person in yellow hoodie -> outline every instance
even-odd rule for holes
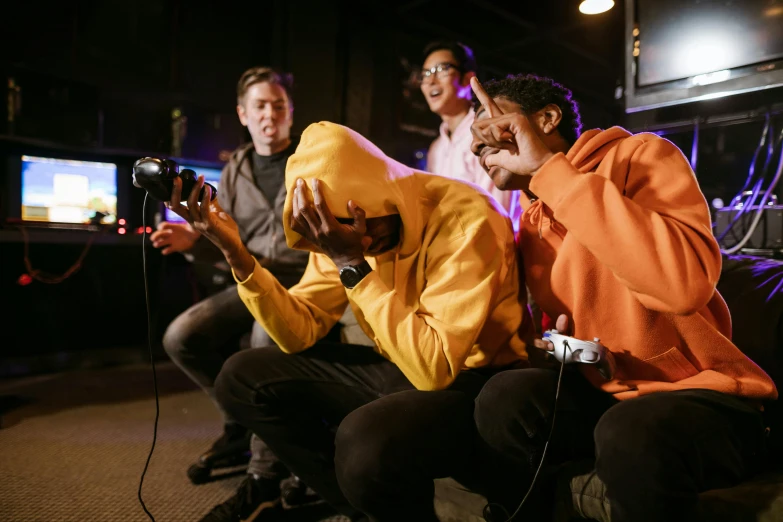
[[[463,182],[414,170],[390,159],[365,138],[344,126],[323,122],[308,126],[286,168],[287,196],[283,223],[289,247],[312,251],[304,277],[288,291],[243,247],[232,221],[206,193],[200,205],[198,185],[185,208],[175,189],[170,206],[222,250],[236,277],[241,298],[278,347],[248,350],[228,358],[215,383],[217,398],[226,411],[264,440],[288,467],[337,509],[357,520],[366,515],[376,521],[436,521],[433,504],[433,478],[458,475],[467,461],[462,455],[473,443],[473,400],[488,376],[499,368],[527,363],[525,337],[530,325],[521,288],[511,221],[489,194]],[[376,344],[372,347],[321,342],[347,306],[351,306],[362,329]]]
[[[696,520],[698,492],[732,486],[755,471],[765,451],[765,426],[760,404],[778,396],[772,379],[732,343],[729,310],[715,287],[721,270],[721,254],[712,233],[708,207],[688,162],[673,144],[653,134],[632,134],[618,127],[581,133],[577,106],[567,89],[547,78],[521,74],[481,86],[475,79],[472,86],[481,104],[474,123],[472,149],[498,188],[521,190],[523,212],[519,241],[526,280],[533,298],[548,316],[557,319],[557,330],[583,340],[599,339],[616,361],[615,378],[605,381],[593,366],[581,365],[564,375],[547,463],[596,454],[596,473],[606,486],[613,522],[668,522]],[[490,379],[477,399],[475,412],[492,520],[505,521],[523,499],[538,466],[554,415],[553,403],[558,383],[557,370],[534,368],[501,372]],[[541,492],[529,496],[526,515],[550,508]],[[537,339],[536,347],[551,349],[551,344]]]

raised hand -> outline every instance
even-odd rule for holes
[[[205,186],[204,195],[200,203],[198,197],[204,184],[204,176],[200,175],[188,199],[188,206],[181,204],[181,196],[182,182],[179,178],[175,178],[170,202],[166,206],[185,219],[195,231],[205,236],[219,248],[225,254],[242,246],[242,244],[237,225],[234,221],[220,206],[217,200],[211,200],[211,187]]]
[[[497,166],[519,175],[533,175],[553,154],[539,137],[526,115],[522,113],[513,113],[503,114],[495,102],[486,93],[477,78],[471,78],[471,87],[484,108],[484,113],[477,117],[471,127],[471,131],[476,138],[487,146],[499,150],[487,156],[485,162],[487,170]]]

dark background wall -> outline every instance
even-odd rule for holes
[[[300,131],[309,123],[323,119],[347,123],[380,143],[426,146],[437,123],[417,90],[405,81],[420,64],[422,47],[431,39],[456,38],[475,48],[482,79],[517,72],[535,72],[552,75],[572,87],[581,101],[588,125],[605,125],[618,115],[619,103],[613,99],[614,87],[622,75],[621,7],[598,17],[581,17],[575,8],[526,6],[523,19],[519,5],[477,1],[386,3],[300,0],[289,2],[270,0],[251,2],[228,1],[136,0],[129,2],[100,2],[77,0],[68,2],[25,2],[6,8],[0,40],[3,60],[1,72],[18,86],[17,106],[4,134],[49,140],[68,145],[170,153],[172,146],[172,111],[178,109],[188,118],[182,156],[214,161],[246,139],[235,115],[235,83],[243,69],[263,63],[287,70],[295,74],[296,130]],[[569,32],[582,43],[570,43],[562,38]]]

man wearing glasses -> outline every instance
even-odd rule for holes
[[[459,42],[433,42],[426,47],[424,53],[424,64],[421,73],[421,89],[431,111],[441,116],[440,136],[430,146],[427,161],[427,170],[440,175],[473,183],[488,191],[514,218],[511,203],[516,201],[514,194],[497,189],[485,173],[470,149],[472,137],[470,128],[475,116],[472,106],[472,96],[469,79],[476,76],[476,63],[472,50]]]

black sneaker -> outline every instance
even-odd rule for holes
[[[226,424],[222,436],[214,442],[209,450],[200,456],[198,462],[201,466],[210,468],[219,467],[224,467],[241,463],[246,462],[250,455],[250,444],[251,432],[244,427],[234,424]]]
[[[249,475],[240,485],[235,495],[226,501],[213,508],[200,522],[236,522],[248,520],[255,520],[260,521],[259,514],[266,520],[278,520],[275,516],[264,516],[268,513],[279,513],[280,499],[280,481],[272,479],[255,479]]]

